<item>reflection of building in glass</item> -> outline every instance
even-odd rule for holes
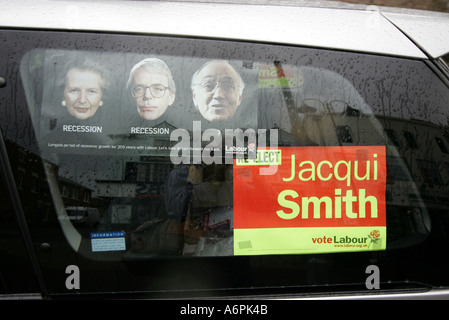
[[[102,179],[95,179],[96,185],[96,194],[109,203],[104,219],[104,230],[132,230],[146,221],[166,218],[164,203],[164,184],[168,176],[173,169],[173,165],[169,159],[171,148],[176,142],[170,141],[170,133],[177,128],[165,121],[153,127],[138,126],[129,128],[129,133],[111,136],[113,142],[128,157],[124,164],[124,168],[120,178],[108,180]]]
[[[416,202],[416,195],[410,187],[412,183],[418,190],[427,205],[443,208],[449,204],[449,141],[448,128],[427,122],[412,119],[408,120],[355,113],[329,113],[310,113],[305,116],[303,123],[308,136],[312,140],[323,146],[341,145],[347,146],[387,145],[387,197],[389,204],[412,205]]]
[[[177,128],[166,122],[163,122],[151,128],[141,127],[134,127],[130,128],[130,132],[125,134],[112,136],[114,144],[123,146],[124,154],[130,156],[124,165],[124,170],[120,179],[116,180],[102,180],[96,179],[96,191],[99,197],[113,202],[114,204],[110,207],[105,222],[119,221],[112,219],[112,213],[116,217],[118,213],[124,211],[125,206],[128,206],[126,210],[131,210],[130,219],[130,223],[136,226],[142,221],[159,218],[163,211],[164,183],[174,166],[169,159],[171,147],[177,142],[170,141],[170,133]]]
[[[10,162],[17,164],[13,168],[13,173],[20,196],[24,205],[23,209],[28,222],[33,223],[52,223],[57,220],[54,211],[54,207],[47,181],[47,175],[53,175],[57,177],[61,198],[65,207],[72,206],[99,206],[98,199],[92,198],[92,190],[71,180],[58,176],[58,166],[47,161],[43,161],[39,156],[20,147],[16,144],[6,139],[5,142],[9,157]]]
[[[120,180],[96,180],[97,186],[97,193],[100,197],[108,199],[119,198],[161,198],[163,195],[163,190],[164,182],[173,168],[173,164],[170,160],[170,153],[172,146],[177,143],[174,141],[170,141],[170,134],[177,128],[166,122],[163,122],[151,128],[141,127],[134,127],[130,129],[133,133],[112,136],[115,145],[123,146],[124,154],[130,157],[124,165],[124,171]]]
[[[137,250],[139,239],[143,241],[152,242],[151,233],[146,229],[158,225],[169,218],[182,220],[184,236],[186,246],[184,254],[193,254],[200,237],[206,237],[218,229],[220,234],[219,240],[227,239],[232,242],[233,194],[232,171],[232,165],[219,164],[203,165],[195,165],[191,163],[174,165],[169,157],[171,149],[178,141],[170,141],[169,136],[163,136],[155,134],[149,134],[144,137],[134,134],[132,143],[140,146],[144,140],[147,149],[138,154],[134,153],[125,153],[127,157],[123,167],[122,175],[119,179],[102,180],[96,179],[96,194],[101,198],[109,202],[103,221],[102,230],[123,230],[131,233],[131,240],[133,251]],[[194,146],[194,133],[188,132],[189,136],[188,145]],[[226,254],[232,254],[232,245],[228,245]],[[160,237],[171,232],[163,232]],[[162,127],[169,127],[165,122]],[[170,126],[170,131],[177,129]],[[124,138],[116,136],[116,140]],[[215,234],[215,242],[218,239]]]
[[[159,183],[163,183],[173,167],[171,162],[167,162],[167,159],[154,161],[147,157],[143,156],[139,162],[127,162],[125,170],[125,181],[129,181],[143,183],[150,182]]]
[[[101,227],[107,230],[121,230],[130,231],[135,229],[144,223],[150,221],[154,221],[167,218],[164,200],[164,184],[173,167],[168,156],[141,156],[132,161],[126,161],[122,178],[118,180],[96,180],[96,192],[98,196],[108,202],[109,204],[104,216],[104,225]]]
[[[66,206],[85,206],[90,204],[91,200],[92,190],[91,190],[80,184],[74,182],[68,179],[59,176],[58,182],[59,181],[60,190],[62,198]]]

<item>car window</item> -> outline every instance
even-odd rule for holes
[[[51,294],[110,292],[141,292],[156,296],[194,291],[198,294],[241,292],[248,289],[289,288],[305,292],[312,286],[365,285],[366,267],[373,264],[381,268],[383,286],[411,283],[444,286],[449,283],[440,263],[447,237],[447,208],[448,162],[447,118],[448,89],[425,61],[330,50],[238,42],[181,38],[75,33],[51,33],[3,31],[0,36],[6,45],[20,40],[21,46],[0,51],[9,66],[2,69],[7,85],[1,92],[0,124],[5,141],[25,154],[8,154],[31,234],[37,245],[46,242],[53,249],[37,252]],[[67,286],[67,266],[76,266],[82,276],[78,287]]]

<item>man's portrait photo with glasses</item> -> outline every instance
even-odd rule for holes
[[[132,97],[135,101],[138,113],[143,120],[155,120],[161,117],[174,102],[176,94],[176,86],[169,68],[164,61],[156,58],[148,58],[139,62],[131,69],[127,87]]]

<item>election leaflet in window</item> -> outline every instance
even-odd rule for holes
[[[155,57],[130,54],[96,53],[79,51],[37,50],[30,53],[26,60],[28,65],[22,67],[22,73],[31,68],[33,63],[44,63],[43,80],[42,106],[36,106],[34,123],[39,133],[39,141],[42,152],[61,154],[122,154],[125,149],[127,154],[142,155],[168,155],[174,142],[169,139],[174,130],[181,128],[190,131],[189,136],[195,129],[255,128],[257,124],[256,101],[250,79],[256,75],[257,70],[243,66],[242,61],[209,60],[166,56]],[[225,93],[225,97],[210,101],[211,93]],[[29,75],[25,75],[31,82],[38,80]]]
[[[338,69],[333,54],[314,55],[312,50],[286,49],[292,58],[273,59],[279,52],[264,58],[263,50],[257,51],[259,58],[238,56],[239,50],[213,57],[131,53],[78,51],[49,49],[32,51],[22,60],[21,71],[41,154],[49,168],[47,177],[60,225],[73,248],[94,258],[104,259],[103,254],[116,254],[118,258],[173,256],[216,256],[329,253],[385,250],[410,234],[428,235],[429,230],[427,213],[411,171],[417,169],[406,164],[401,153],[401,137],[406,137],[408,145],[418,148],[423,145],[410,125],[401,129],[408,134],[394,131],[407,122],[394,120],[377,106],[378,83],[369,72],[360,72],[371,60],[340,57]],[[423,174],[435,177],[436,166],[421,158],[418,167]],[[77,223],[67,215],[68,207],[86,212],[85,223]],[[390,228],[388,221],[412,220],[417,229]],[[434,140],[441,150],[445,141]]]

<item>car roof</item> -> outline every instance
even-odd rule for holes
[[[328,48],[416,58],[436,58],[449,52],[449,14],[414,10],[403,10],[372,6],[354,5],[322,1],[275,1],[270,0],[241,2],[235,1],[220,2],[194,1],[112,1],[0,0],[0,27],[34,29],[116,32],[226,39]]]

